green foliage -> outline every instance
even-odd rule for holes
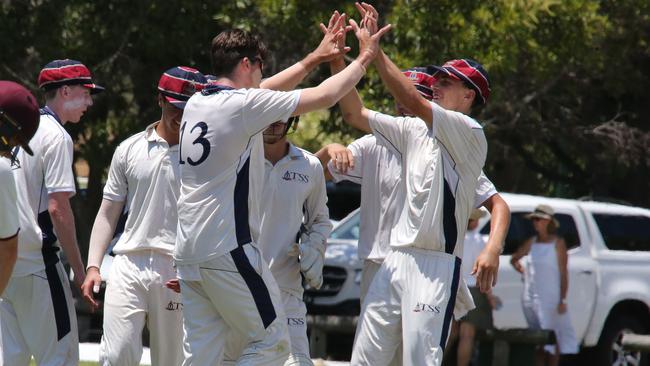
[[[452,58],[469,57],[481,61],[491,73],[492,95],[487,107],[477,110],[477,117],[484,125],[491,148],[485,170],[501,190],[563,196],[599,195],[609,196],[649,206],[648,186],[650,137],[647,117],[650,111],[650,3],[646,1],[544,0],[438,0],[374,0],[383,21],[395,25],[383,44],[385,52],[401,67],[439,63]],[[217,1],[33,0],[0,2],[0,78],[16,80],[36,91],[36,77],[43,64],[57,57],[79,59],[90,67],[99,83],[108,87],[79,125],[66,126],[76,139],[76,157],[86,159],[91,167],[86,198],[78,197],[76,206],[82,240],[86,238],[101,197],[102,181],[116,144],[159,118],[160,111],[156,101],[156,84],[163,70],[176,65],[189,65],[209,73],[209,41],[220,31],[234,26],[261,33],[272,51],[265,73],[274,73],[301,59],[317,45],[321,36],[317,23],[326,22],[334,8],[358,17],[351,1],[257,0]],[[302,116],[300,129],[291,139],[313,151],[330,141],[350,141],[361,134],[344,125],[337,107],[327,111]],[[368,108],[390,113],[393,109],[393,101],[372,68],[358,87]],[[323,65],[306,79],[303,86],[315,85],[328,76],[330,70]],[[352,58],[356,53],[356,41],[348,35]]]

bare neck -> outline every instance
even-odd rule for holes
[[[167,142],[170,147],[179,144],[179,136],[178,131],[174,131],[169,127],[170,123],[167,123],[161,119],[158,121],[156,127],[155,125],[156,132],[159,136]]]
[[[252,88],[253,86],[248,82],[246,80],[243,76],[238,74],[235,71],[232,75],[224,76],[217,78],[216,83],[218,84],[232,87],[236,89],[245,88]]]
[[[70,120],[66,114],[65,115],[65,110],[63,107],[63,102],[58,99],[53,99],[46,102],[46,106],[53,111],[60,120],[61,124],[63,125]]]
[[[289,144],[284,136],[283,138],[276,142],[272,144],[264,143],[264,154],[266,159],[274,165],[283,158],[289,153]]]

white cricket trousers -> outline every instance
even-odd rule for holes
[[[100,365],[124,366],[139,365],[143,350],[142,335],[145,323],[149,330],[151,359],[153,365],[177,366],[182,364],[184,358],[183,343],[182,306],[180,295],[165,287],[166,281],[176,278],[171,256],[154,250],[140,251],[117,255],[114,259],[108,276],[104,307],[103,334],[100,345]]]
[[[0,366],[28,366],[33,355],[38,366],[60,366],[79,365],[79,343],[75,309],[73,303],[69,281],[62,264],[58,262],[49,266],[45,270],[23,277],[14,277],[10,279],[8,286],[0,299],[0,347],[2,351]]]
[[[374,277],[381,267],[382,262],[378,262],[374,260],[369,260],[365,259],[363,263],[362,274],[360,286],[360,302],[362,310],[364,306],[364,301]],[[388,366],[400,366],[402,363],[402,347],[400,342]],[[356,327],[355,334],[355,345],[361,325],[361,321],[359,320]]]
[[[285,363],[285,366],[313,366],[310,356],[309,347],[309,341],[307,335],[306,305],[303,300],[285,291],[280,290],[283,304],[283,309],[286,316],[291,348],[289,357]],[[232,330],[227,338],[225,347],[224,366],[235,365],[237,358],[241,355],[242,351],[246,344],[242,339],[236,337]]]
[[[388,365],[401,342],[403,346],[403,366],[436,366],[441,364],[443,353],[447,340],[459,283],[461,259],[449,254],[410,247],[392,248],[372,281],[364,302],[360,319],[360,325],[352,356],[351,365],[377,366]]]
[[[226,337],[238,337],[244,340],[245,346],[235,365],[262,365],[266,366],[283,365],[289,356],[290,346],[287,327],[287,320],[282,308],[279,289],[270,271],[259,250],[251,244],[244,244],[228,253],[198,265],[198,281],[189,280],[183,275],[181,282],[181,293],[183,301],[184,325],[190,352],[183,365],[190,366],[222,365],[223,360]]]

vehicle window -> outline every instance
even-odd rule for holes
[[[332,231],[329,238],[338,239],[347,239],[358,240],[359,238],[360,215],[358,213],[341,224]]]
[[[530,212],[512,212],[510,227],[506,239],[503,254],[508,255],[513,253],[529,238],[535,234],[532,222],[524,217]],[[574,219],[571,215],[559,213],[555,215],[560,224],[558,231],[558,235],[564,238],[568,249],[574,248],[580,246],[579,237]],[[482,229],[480,234],[489,235],[490,231],[490,224],[489,220]]]
[[[598,226],[607,247],[612,250],[639,251],[650,251],[650,218],[646,216],[606,214],[592,214]]]

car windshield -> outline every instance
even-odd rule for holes
[[[330,238],[335,239],[340,239],[359,240],[359,211],[357,210],[341,221],[339,225],[334,228],[330,235]]]

